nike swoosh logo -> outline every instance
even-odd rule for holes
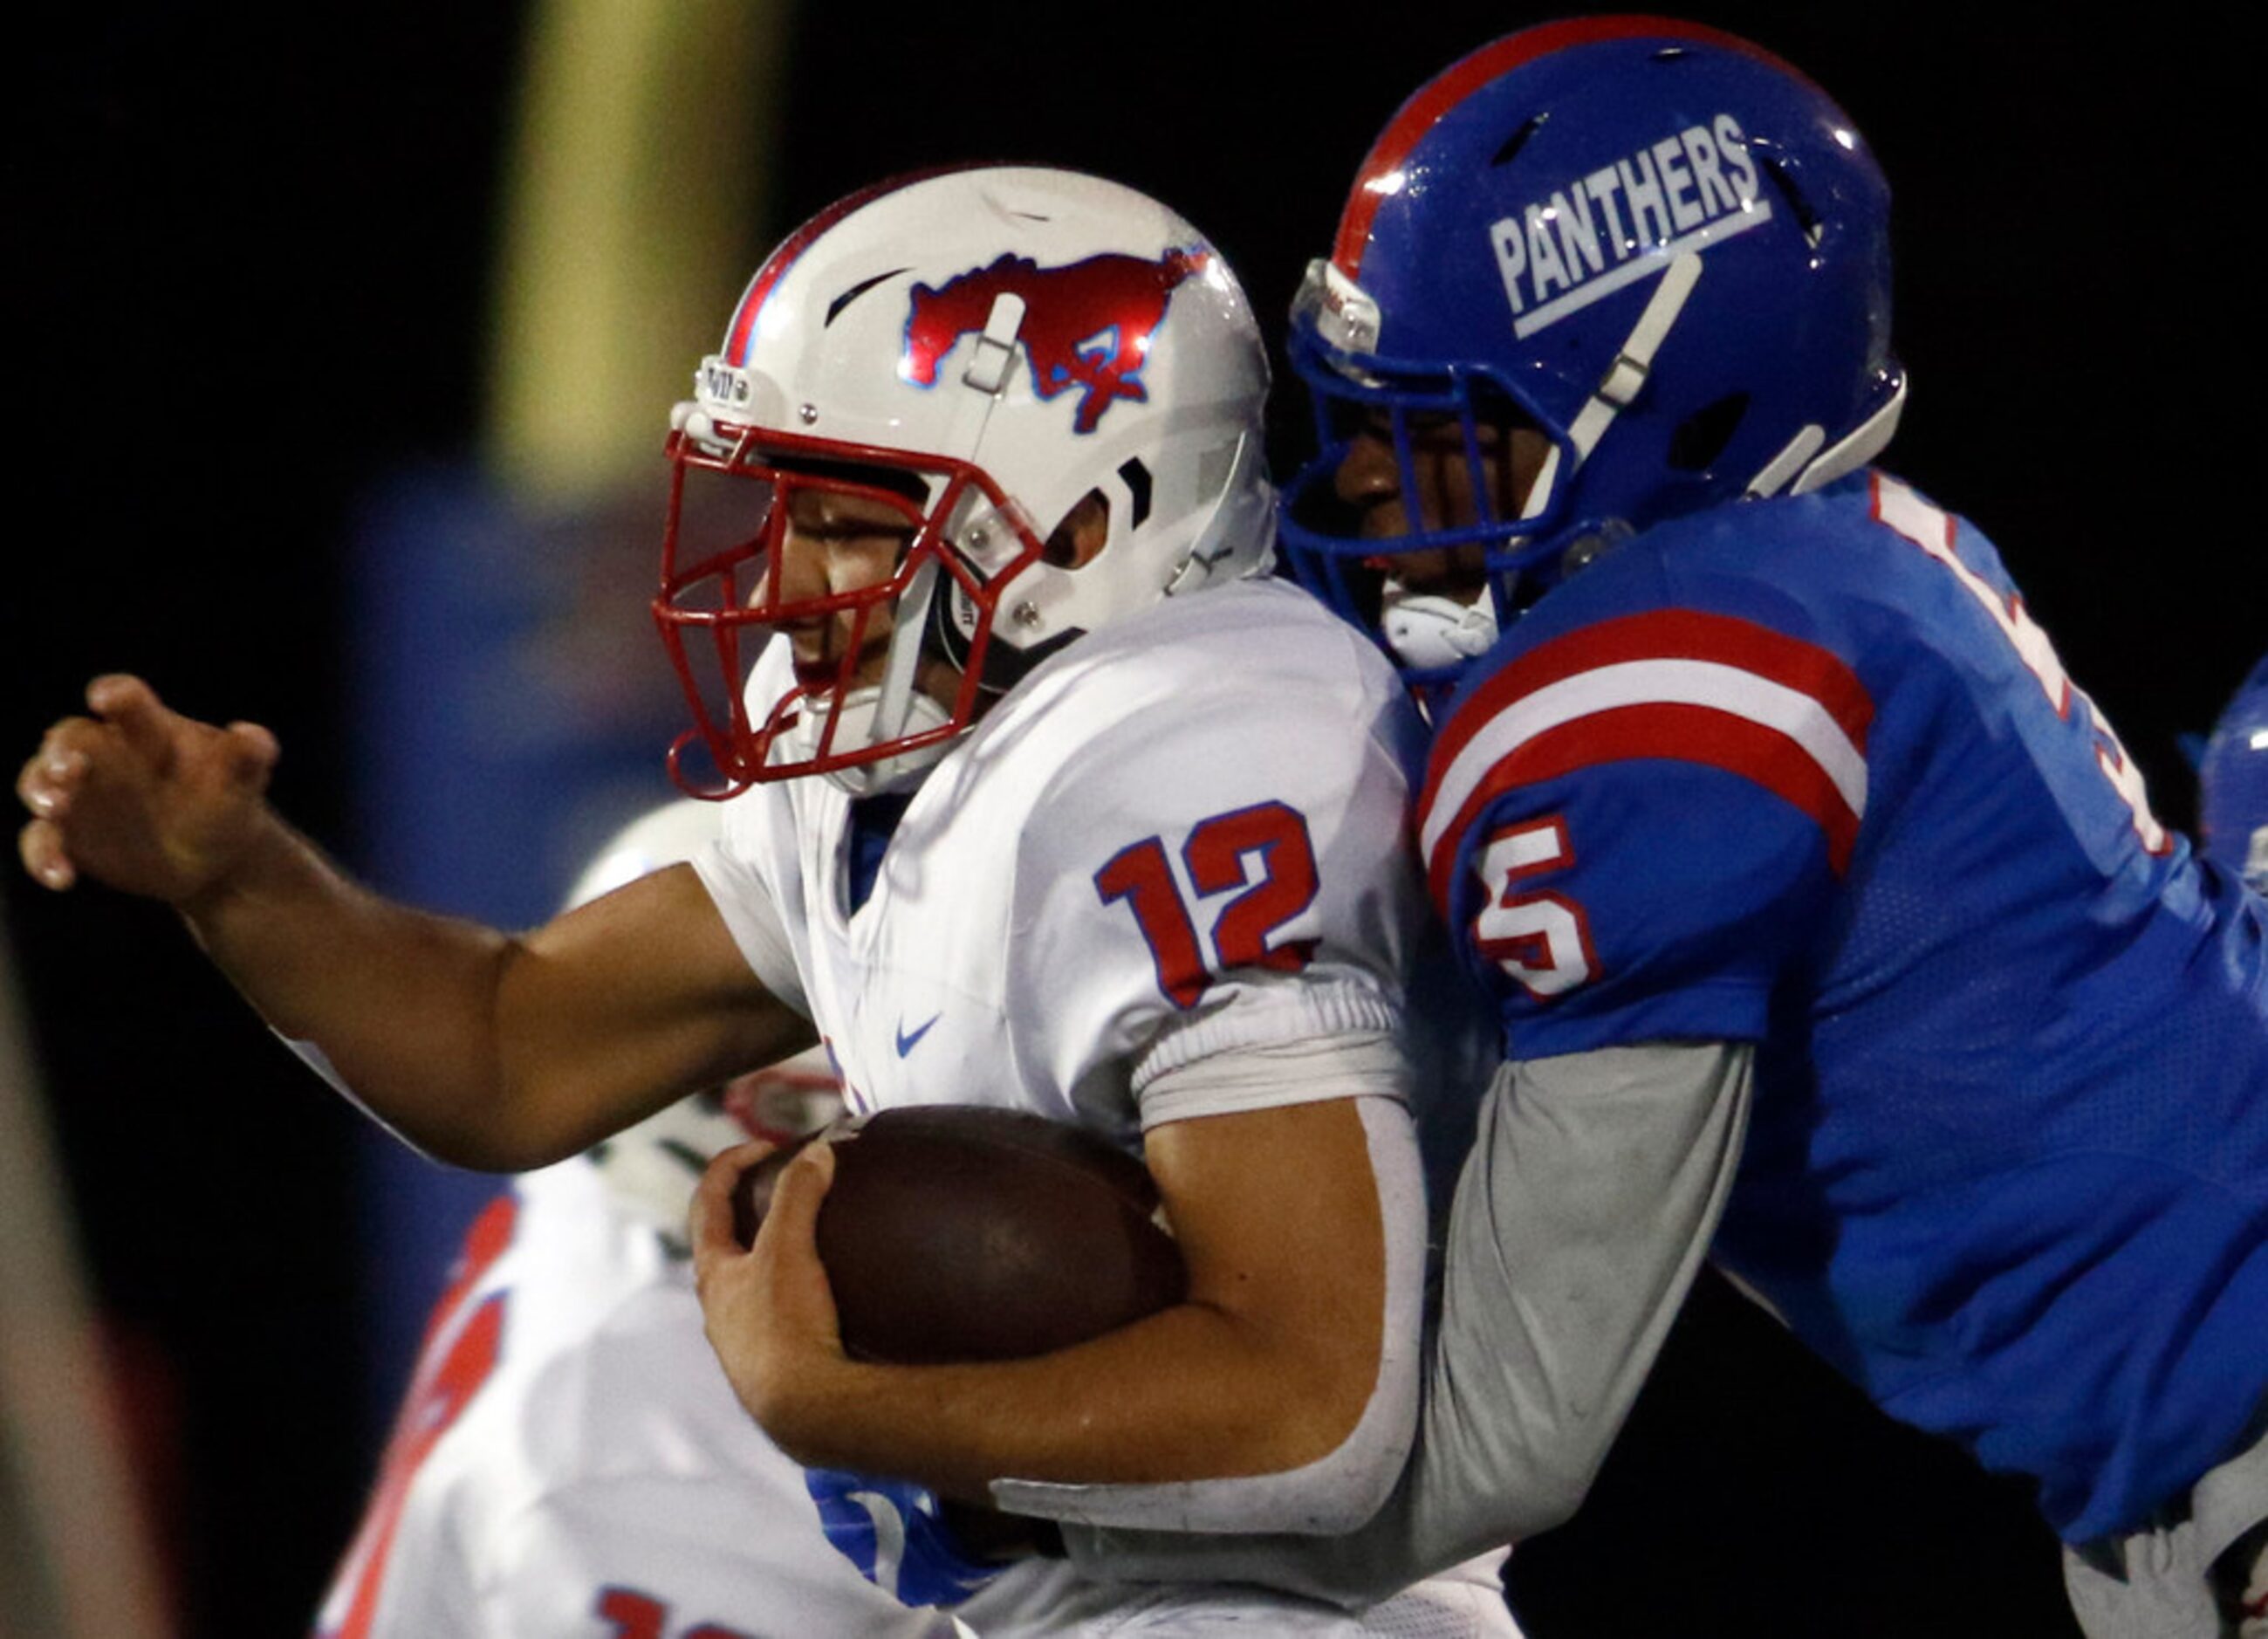
[[[872,1518],[875,1533],[875,1561],[871,1577],[879,1589],[895,1598],[903,1561],[907,1536],[906,1524],[896,1504],[885,1495],[866,1491],[849,1492],[847,1500],[863,1508]]]
[[[905,1059],[941,1017],[941,1013],[934,1015],[910,1033],[905,1031],[901,1022],[895,1036],[896,1052],[901,1059]]]

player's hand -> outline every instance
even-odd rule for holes
[[[1006,1562],[978,1559],[948,1524],[934,1493],[917,1484],[839,1469],[807,1468],[805,1479],[828,1542],[868,1580],[909,1607],[960,1604],[1008,1567]]]
[[[755,1244],[744,1251],[733,1232],[732,1193],[741,1173],[770,1153],[773,1146],[759,1141],[726,1151],[711,1163],[694,1197],[689,1226],[696,1281],[709,1340],[743,1405],[788,1455],[823,1461],[825,1453],[810,1446],[814,1421],[828,1400],[828,1371],[845,1363],[835,1303],[815,1244],[816,1216],[832,1178],[835,1157],[825,1141],[808,1142],[780,1174]]]
[[[33,817],[19,832],[19,855],[32,877],[54,890],[68,889],[82,875],[177,905],[186,904],[225,881],[275,819],[263,797],[279,749],[269,729],[240,721],[220,728],[173,713],[138,677],[107,674],[90,683],[85,698],[91,716],[67,718],[53,726],[18,777],[17,794]]]

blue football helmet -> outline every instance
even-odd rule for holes
[[[2199,813],[2202,851],[2243,878],[2255,890],[2268,894],[2268,657],[2264,657],[2225,708],[2207,744],[2199,771]]]
[[[1605,17],[1533,27],[1481,48],[1418,91],[1378,137],[1351,191],[1329,259],[1313,262],[1292,314],[1292,360],[1314,398],[1322,451],[1290,486],[1281,536],[1304,583],[1388,643],[1415,684],[1444,684],[1493,642],[1498,625],[1613,541],[1705,505],[1814,489],[1867,462],[1889,442],[1904,399],[1904,373],[1889,352],[1889,188],[1852,122],[1815,84],[1761,48],[1711,28],[1652,17]],[[1412,432],[1461,425],[1476,519],[1425,519],[1409,506],[1409,533],[1366,540],[1334,481],[1357,437],[1390,438],[1404,497],[1420,496]],[[1395,578],[1395,555],[1446,549],[1484,553],[1489,594],[1472,602],[1404,590]],[[1530,426],[1550,441],[1522,505],[1498,506],[1483,468],[1485,442],[1508,425]]]

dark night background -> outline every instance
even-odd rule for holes
[[[506,4],[223,10],[123,0],[18,50],[6,180],[15,549],[0,607],[0,742],[12,767],[97,670],[140,670],[185,711],[271,724],[285,744],[277,801],[350,860],[343,540],[376,484],[410,468],[467,463],[482,411],[480,371],[500,172],[525,15]],[[1696,14],[1770,45],[1834,91],[1873,143],[1897,192],[1898,327],[1915,393],[1889,465],[1992,534],[2071,669],[2121,729],[2165,821],[2187,829],[2193,805],[2176,735],[2204,728],[2268,639],[2257,580],[2221,580],[2253,426],[2216,408],[2253,351],[2239,237],[2258,184],[2232,113],[2251,92],[2252,53],[2172,28],[2022,26],[1992,9],[1720,4]],[[127,1369],[186,1633],[267,1635],[300,1628],[358,1510],[374,1454],[360,1407],[352,1113],[284,1056],[164,912],[93,890],[51,899],[10,870],[4,905],[108,1341]],[[1325,249],[1342,191],[1373,132],[1421,79],[1491,36],[1557,12],[1453,3],[1340,12],[1235,1],[1051,8],[1030,18],[828,2],[799,16],[770,221],[750,225],[747,262],[801,216],[882,173],[950,158],[1031,159],[1105,172],[1171,200],[1226,250],[1273,329],[1307,258]],[[1886,1424],[1713,1283],[1703,1288],[1583,1519],[1516,1555],[1513,1588],[1533,1639],[1568,1635],[2065,1633],[2054,1550],[2021,1486],[1985,1480],[1953,1451]],[[733,143],[730,109],[684,108],[686,142]],[[1285,394],[1279,468],[1298,451],[1301,405]],[[659,528],[621,543],[643,561]]]

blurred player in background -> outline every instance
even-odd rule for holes
[[[682,1240],[685,1201],[708,1158],[755,1135],[783,1140],[823,1124],[841,1105],[823,1059],[813,1054],[671,1105],[582,1156],[521,1178],[478,1219],[435,1315],[363,1526],[343,1561],[317,1625],[323,1635],[401,1636],[592,1633],[748,1635],[777,1633],[947,1634],[946,1618],[906,1610],[824,1548],[799,1470],[750,1425],[708,1355]],[[718,809],[687,801],[640,819],[603,849],[569,897],[570,908],[695,853],[718,832]]]
[[[1439,709],[1417,822],[1433,898],[1501,1012],[1508,1057],[1454,1208],[1445,1318],[1418,1457],[1388,1510],[1349,1543],[1182,1550],[1204,1569],[1354,1592],[1563,1519],[1588,1486],[1705,1251],[1893,1416],[1960,1442],[1989,1468],[2032,1475],[2088,1631],[2155,1639],[2261,1628],[2268,1451],[2268,909],[2161,827],[2110,726],[2065,671],[1983,535],[1870,463],[1892,437],[1906,383],[1890,349],[1887,186],[1846,116],[1798,71],[1741,40],[1667,19],[1602,18],[1537,27],[1484,48],[1417,92],[1383,131],[1295,310],[1293,355],[1319,402],[1325,447],[1288,496],[1285,536],[1310,583],[1381,639]],[[1129,1533],[1072,1534],[1073,1551],[1156,1570]]]
[[[50,888],[85,875],[172,903],[271,1023],[340,1088],[424,1148],[460,1163],[517,1170],[578,1153],[686,1096],[825,1037],[852,1104],[1001,1103],[1086,1126],[1145,1156],[1178,1235],[1189,1300],[1097,1342],[1031,1361],[968,1368],[885,1369],[826,1355],[817,1326],[755,1333],[733,1323],[762,1291],[765,1259],[709,1251],[708,1318],[742,1396],[807,1461],[908,1474],[952,1495],[1104,1522],[1334,1531],[1359,1523],[1392,1486],[1413,1427],[1426,1216],[1410,1119],[1402,978],[1426,924],[1402,831],[1417,723],[1392,669],[1308,598],[1270,579],[1272,498],[1259,454],[1265,359],[1243,292],[1190,225],[1130,189],[1062,172],[994,168],[929,174],[852,196],[790,238],[756,275],[672,438],[677,476],[659,613],[699,716],[678,756],[706,754],[729,792],[723,843],[519,938],[384,903],[348,882],[263,801],[275,742],[254,725],[212,727],[171,714],[138,679],[101,678],[23,771],[25,864]],[[1351,1623],[1332,1608],[1243,1590],[1142,1596],[1154,1630],[1507,1632],[1498,1548]]]
[[[2224,710],[2207,743],[2199,769],[2200,844],[2204,853],[2238,875],[2257,891],[2268,892],[2268,658],[2261,660]]]

